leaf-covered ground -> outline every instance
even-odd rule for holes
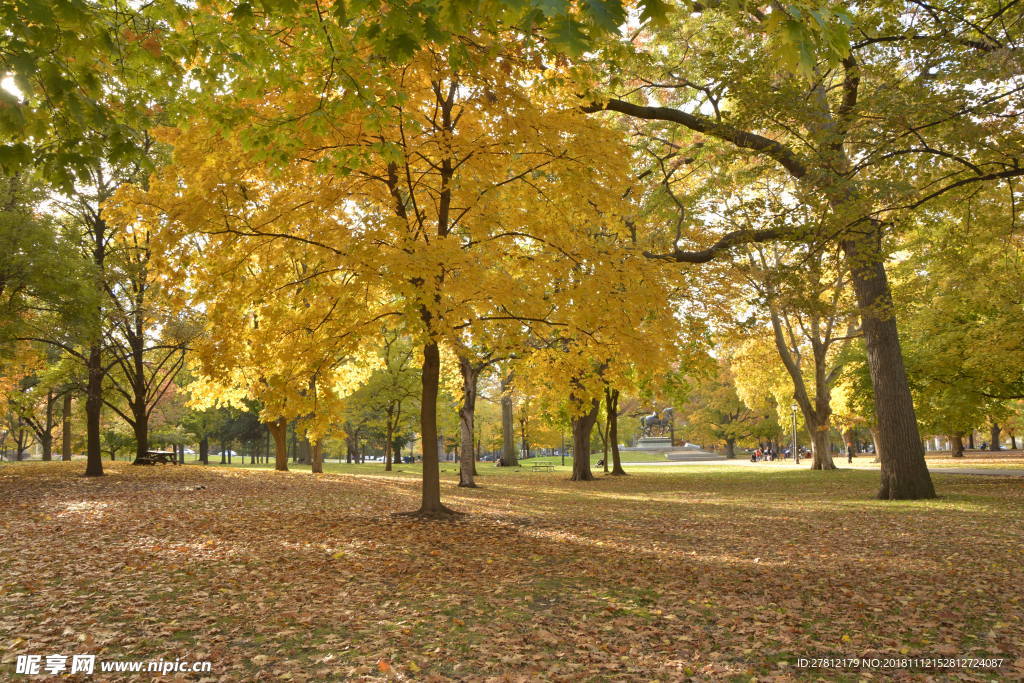
[[[493,680],[867,679],[1020,679],[1024,674],[1024,567],[1021,562],[1024,486],[1020,479],[935,475],[942,499],[924,502],[873,502],[878,474],[864,471],[815,472],[726,467],[659,468],[587,483],[570,483],[563,472],[484,473],[481,490],[458,489],[447,475],[443,494],[448,504],[469,514],[447,524],[391,515],[418,506],[418,482],[409,476],[283,473],[233,468],[108,466],[109,477],[84,479],[78,462],[1,465],[0,490],[5,512],[0,530],[0,678],[13,678],[15,655],[90,652],[107,659],[210,659],[215,680],[322,680],[326,679]],[[915,657],[1003,657],[1001,669],[799,669],[799,657]]]

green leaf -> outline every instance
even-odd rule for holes
[[[650,22],[656,24],[664,23],[667,17],[670,6],[662,0],[642,0],[640,4],[642,8],[640,18],[642,22]]]
[[[589,46],[590,38],[583,29],[583,25],[570,17],[556,17],[551,21],[547,30],[547,34],[552,43],[564,49],[571,55],[576,56],[583,53]]]
[[[252,6],[249,2],[244,2],[237,5],[231,12],[232,19],[237,22],[242,23],[248,22],[255,19]]]
[[[610,33],[616,32],[626,19],[624,8],[618,0],[585,0],[584,5],[586,15],[600,28]]]
[[[27,144],[23,143],[16,143],[12,144],[0,145],[0,167],[6,175],[13,175],[22,167],[30,163],[32,155]]]
[[[569,7],[565,0],[537,0],[536,5],[540,12],[546,17],[563,17],[568,16],[569,11]]]
[[[349,20],[348,7],[346,0],[336,0],[332,9],[332,14],[340,24],[347,24],[348,20]]]

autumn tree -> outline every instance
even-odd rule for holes
[[[628,87],[618,75],[610,81],[612,95],[595,97],[587,111],[614,111],[633,118],[655,121],[663,135],[687,146],[701,140],[706,154],[760,159],[790,176],[794,195],[827,207],[832,217],[824,234],[812,235],[784,230],[736,231],[687,244],[678,241],[655,256],[674,262],[703,262],[739,243],[778,239],[829,240],[841,248],[850,270],[862,320],[882,442],[882,498],[927,498],[935,495],[925,464],[900,348],[885,263],[889,247],[886,237],[911,212],[946,194],[1024,174],[1014,158],[1021,139],[1012,105],[1014,88],[1002,86],[1014,71],[1013,58],[993,59],[992,54],[1013,54],[1020,38],[1016,22],[1005,20],[1019,12],[1012,4],[996,3],[973,18],[958,5],[938,13],[916,5],[894,2],[848,9],[853,34],[849,49],[841,48],[835,61],[815,59],[814,51],[803,52],[804,78],[787,78],[769,53],[771,41],[762,41],[763,26],[785,24],[788,17],[747,7],[745,18],[711,8],[652,33],[646,45],[673,44],[663,56],[654,49],[645,51],[644,67],[632,71]],[[739,39],[745,50],[722,51],[719,45]],[[686,53],[686,74],[672,67]],[[616,95],[628,88],[637,94],[631,98]]]
[[[293,280],[304,285],[302,315],[321,316],[304,326],[350,347],[360,345],[374,320],[392,317],[422,348],[421,434],[424,453],[424,515],[446,514],[438,498],[436,408],[442,339],[455,337],[454,326],[475,319],[473,301],[486,297],[513,317],[531,317],[522,292],[509,290],[498,272],[487,273],[477,265],[504,261],[507,268],[526,267],[546,243],[572,244],[587,215],[615,213],[609,196],[595,181],[590,160],[605,155],[617,138],[572,110],[543,107],[527,96],[514,73],[525,75],[534,67],[511,54],[497,61],[477,54],[471,71],[454,64],[452,54],[424,52],[412,65],[382,73],[380,116],[369,121],[362,110],[338,116],[327,129],[309,120],[294,131],[297,144],[288,164],[277,171],[267,166],[261,149],[246,149],[248,131],[226,136],[201,122],[169,139],[176,146],[176,162],[153,181],[149,193],[122,196],[126,219],[138,219],[163,232],[163,251],[179,265],[193,256],[179,245],[200,242],[208,263],[232,262],[227,250],[260,259],[259,273],[270,273],[282,246],[318,266]],[[244,309],[248,298],[225,299],[243,290],[231,284],[231,273],[217,272],[220,280],[198,288],[210,299]],[[315,105],[308,95],[293,93],[251,105],[267,114]],[[224,150],[213,168],[201,154],[212,143]],[[293,307],[275,313],[294,327]],[[264,281],[246,296],[261,298],[267,287]],[[314,285],[328,296],[322,299],[308,291]],[[566,190],[582,187],[586,201]],[[262,314],[259,324],[278,325]],[[344,353],[337,345],[327,355]],[[199,271],[194,280],[213,275]]]
[[[713,364],[707,376],[700,376],[694,381],[695,385],[683,407],[684,424],[683,431],[687,438],[699,443],[710,440],[724,443],[726,458],[736,458],[735,448],[737,443],[754,436],[759,435],[764,416],[751,409],[737,395],[732,369],[728,360],[723,358]]]

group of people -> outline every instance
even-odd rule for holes
[[[773,461],[779,459],[785,459],[790,457],[792,449],[788,448],[777,451],[773,444],[769,443],[763,446],[759,445],[751,455],[750,462]],[[797,456],[802,457],[806,456],[808,452],[804,446],[797,446]]]

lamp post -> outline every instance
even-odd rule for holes
[[[797,411],[798,407],[795,402],[791,404],[792,426],[792,444],[791,449],[795,460],[795,464],[799,465],[799,454],[797,446]]]

